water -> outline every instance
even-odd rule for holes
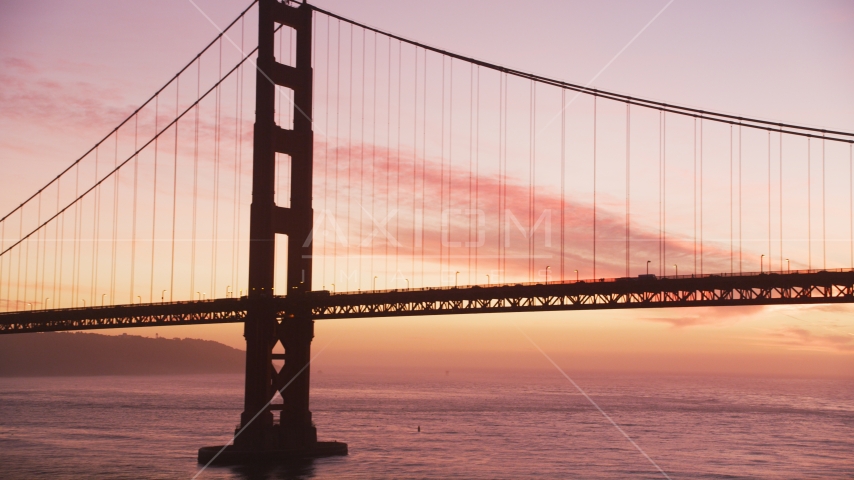
[[[660,472],[565,379],[555,372],[394,372],[386,370],[333,371],[313,374],[312,408],[321,440],[347,441],[351,455],[266,470],[209,467],[199,478],[627,478],[664,478]],[[854,381],[821,379],[742,378],[576,374],[573,378],[671,478],[854,478]],[[0,378],[0,478],[190,478],[197,472],[196,453],[199,446],[223,444],[229,439],[242,407],[242,375],[186,376],[39,378]]]

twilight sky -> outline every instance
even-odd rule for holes
[[[854,5],[844,1],[796,2],[707,2],[675,0],[632,44],[626,45],[664,6],[666,1],[548,2],[516,2],[316,1],[318,5],[361,22],[434,46],[522,70],[579,83],[626,94],[727,113],[854,132],[854,56]],[[516,328],[516,324],[569,368],[596,370],[619,369],[754,373],[854,375],[854,327],[848,307],[782,308],[642,311],[430,318],[423,319],[337,321],[317,324],[316,350],[333,341],[317,361],[321,368],[389,363],[442,368],[457,366],[548,366]],[[0,160],[6,181],[0,195],[0,213],[10,210],[97,141],[196,54],[218,32],[188,0],[137,2],[0,0]],[[159,328],[160,335],[211,338],[239,347],[242,342],[239,326]],[[195,1],[216,24],[224,25],[245,7],[245,2]],[[847,225],[847,212],[830,211],[832,224],[836,215]]]

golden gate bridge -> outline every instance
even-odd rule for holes
[[[309,4],[256,0],[178,73],[96,145],[0,220],[0,333],[11,333],[242,322],[247,343],[245,403],[233,445],[200,449],[200,463],[347,454],[345,443],[319,442],[308,404],[313,321],[336,318],[669,307],[849,303],[854,302],[854,134],[696,109],[595,89],[489,63],[381,31]]]

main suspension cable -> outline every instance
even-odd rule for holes
[[[109,133],[88,150],[35,193],[0,219],[0,224],[55,182],[62,176],[73,168],[90,154],[133,118],[183,73],[195,63],[209,49],[228,32],[230,28],[248,12],[259,0],[254,0],[249,5],[208,44],[188,63],[182,68],[159,89],[121,122]],[[249,53],[247,57],[253,53],[257,48]]]

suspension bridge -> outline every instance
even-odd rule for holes
[[[0,219],[0,333],[14,333],[242,322],[247,343],[245,401],[233,446],[201,448],[200,463],[347,454],[347,444],[318,441],[309,406],[311,343],[315,319],[569,310],[837,303],[854,303],[854,134],[696,109],[601,90],[496,65],[385,32],[304,3],[256,0],[157,92],[65,170]]]

